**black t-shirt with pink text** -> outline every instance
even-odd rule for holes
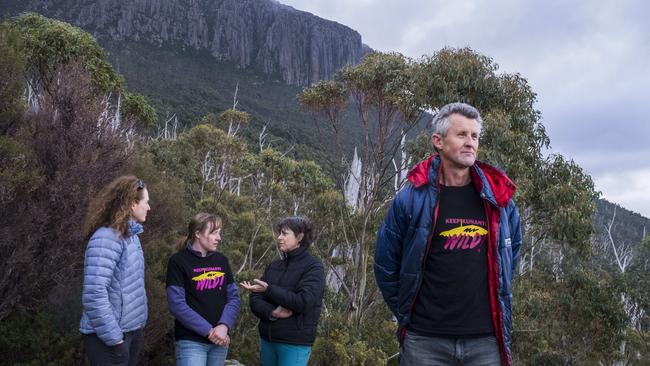
[[[440,186],[438,213],[433,234],[424,267],[422,284],[413,309],[410,330],[422,335],[456,337],[480,337],[494,334],[491,318],[488,291],[487,262],[487,224],[484,203],[474,185],[472,183],[461,187]]]
[[[204,319],[212,326],[217,326],[228,300],[228,287],[234,280],[227,257],[218,252],[213,252],[204,258],[192,253],[187,248],[176,253],[170,258],[168,266],[166,285],[183,287],[185,295],[185,302],[195,314],[183,313],[190,319],[198,315]],[[185,339],[208,343],[208,338],[193,331],[182,324],[179,319],[175,319],[175,340]]]

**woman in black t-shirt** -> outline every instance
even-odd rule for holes
[[[167,296],[170,311],[175,318],[176,360],[178,366],[193,365],[222,366],[226,358],[230,341],[228,333],[235,323],[240,304],[239,294],[227,258],[217,251],[221,238],[221,218],[207,213],[199,213],[193,217],[188,226],[188,235],[179,245],[179,251],[170,258],[167,269]]]
[[[289,217],[276,224],[278,247],[282,254],[282,258],[271,263],[261,279],[255,279],[253,283],[246,281],[240,284],[251,292],[250,299],[251,310],[260,320],[259,324],[260,342],[260,358],[263,366],[300,366],[307,365],[315,337],[323,300],[325,276],[322,261],[311,255],[307,250],[312,241],[312,223],[304,217]]]

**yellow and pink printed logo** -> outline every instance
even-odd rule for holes
[[[446,250],[469,250],[476,249],[480,253],[482,244],[485,240],[485,237],[488,232],[484,227],[486,225],[485,221],[479,220],[447,219],[446,223],[457,223],[461,224],[457,227],[440,233],[441,236],[446,238],[443,248]],[[464,223],[468,223],[472,223],[469,225],[464,225]]]
[[[203,291],[207,289],[213,289],[217,287],[221,288],[223,286],[225,279],[225,273],[223,272],[221,267],[209,267],[207,268],[196,268],[192,271],[197,272],[203,272],[203,273],[192,278],[193,281],[197,282],[196,287],[196,291]]]

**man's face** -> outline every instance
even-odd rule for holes
[[[472,166],[475,162],[479,143],[480,128],[476,120],[465,117],[459,114],[453,114],[449,116],[449,128],[445,137],[437,134],[432,135],[432,141],[438,152],[442,160],[447,162],[460,169]]]

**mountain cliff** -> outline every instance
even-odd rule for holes
[[[318,17],[271,0],[141,0],[129,1],[111,0],[99,1],[8,0],[0,8],[4,16],[13,15],[23,11],[33,11],[72,23],[92,33],[101,42],[135,41],[147,43],[158,47],[169,46],[198,51],[206,51],[219,61],[232,63],[242,68],[253,68],[268,74],[277,74],[288,84],[305,85],[318,80],[332,78],[335,72],[345,65],[358,63],[362,56],[370,50],[362,41],[359,33],[341,24]]]

